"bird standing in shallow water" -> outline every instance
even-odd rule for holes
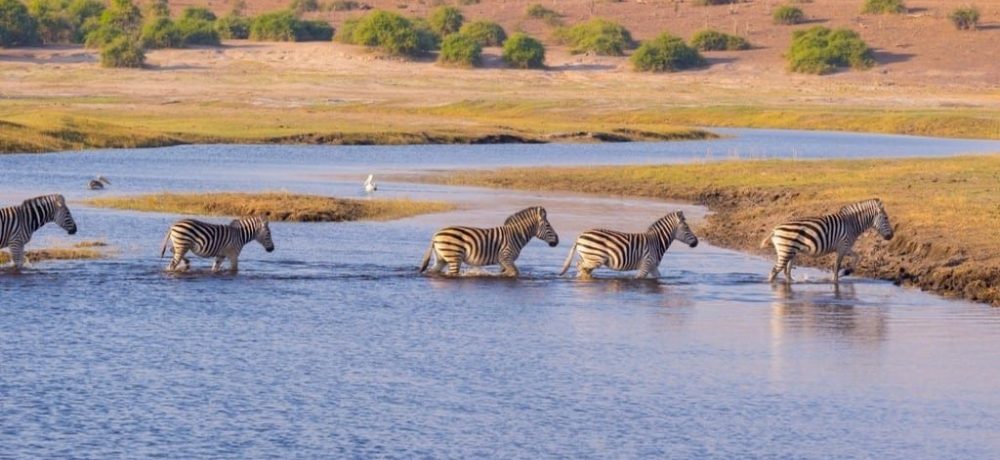
[[[108,179],[103,176],[99,175],[96,179],[89,181],[89,189],[94,190],[100,190],[104,189],[105,185],[109,185],[112,183]]]
[[[366,193],[372,193],[377,190],[377,187],[374,180],[374,175],[370,174],[366,179],[363,184],[364,189]]]

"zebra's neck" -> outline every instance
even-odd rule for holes
[[[53,221],[53,208],[51,203],[43,202],[34,202],[21,205],[21,209],[24,220],[24,228],[31,234],[46,224]]]
[[[660,257],[668,249],[673,239],[673,232],[675,225],[671,222],[658,222],[646,233],[655,238],[659,245]]]
[[[237,231],[236,234],[237,241],[242,247],[254,240],[256,232],[256,227],[253,222],[245,221],[235,227]]]
[[[518,248],[522,248],[527,244],[537,231],[537,222],[531,222],[522,220],[518,220],[502,226],[507,230],[512,244],[513,244]]]
[[[850,224],[851,234],[852,237],[858,237],[868,229],[873,226],[875,218],[878,213],[877,209],[873,206],[864,206],[866,207],[853,208],[844,210],[839,214]]]

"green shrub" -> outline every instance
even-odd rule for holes
[[[72,43],[74,34],[74,25],[66,11],[68,2],[64,0],[32,0],[27,3],[27,8],[30,15],[35,18],[37,34],[40,40],[45,43]]]
[[[467,23],[461,27],[460,33],[473,39],[482,46],[501,46],[507,38],[507,34],[504,30],[498,23],[490,21],[475,21],[477,22]]]
[[[350,11],[362,8],[362,4],[356,1],[352,0],[336,0],[328,5],[327,9],[331,11]]]
[[[319,10],[320,6],[317,0],[291,0],[289,7],[290,10],[298,14],[309,12],[314,12]]]
[[[206,8],[198,7],[188,7],[183,10],[180,19],[193,19],[211,22],[215,21],[217,17],[214,13]]]
[[[121,35],[104,45],[101,50],[101,65],[105,67],[120,68],[142,68],[145,61],[145,55],[143,49],[137,41],[125,35]]]
[[[138,46],[140,30],[142,23],[142,15],[138,7],[130,0],[112,0],[111,5],[102,12],[96,27],[86,35],[86,44],[90,47],[103,47],[122,36],[127,36],[129,42]]]
[[[633,48],[635,44],[629,31],[624,27],[616,23],[600,18],[595,18],[589,21],[566,28],[562,28],[556,31],[556,36],[561,42],[570,46],[573,54],[592,52],[598,55],[619,56],[623,55],[625,50]]]
[[[745,50],[750,49],[750,43],[742,37],[737,36],[706,29],[698,32],[694,35],[691,41],[691,46],[702,51]]]
[[[99,20],[106,8],[103,2],[96,0],[73,0],[68,3],[67,13],[75,27],[72,41],[75,43],[84,43],[88,34],[99,27]]]
[[[11,47],[35,45],[41,42],[38,32],[38,24],[35,18],[30,15],[27,7],[18,0],[0,0],[0,47]]]
[[[296,24],[298,20],[291,11],[277,11],[263,14],[252,19],[250,24],[249,39],[257,41],[295,41],[296,37]]]
[[[362,17],[354,27],[352,38],[354,43],[372,48],[376,48],[393,55],[406,55],[411,56],[421,54],[429,51],[428,44],[429,38],[426,33],[419,33],[411,21],[398,14],[382,10],[375,10]]]
[[[697,50],[685,44],[683,40],[668,33],[663,33],[654,39],[643,43],[633,54],[630,59],[635,70],[640,71],[663,72],[672,72],[705,65],[705,60]]]
[[[347,44],[356,44],[354,41],[354,32],[360,20],[356,18],[351,18],[344,21],[336,31],[334,39],[336,41]]]
[[[784,5],[775,10],[772,16],[775,24],[786,25],[793,25],[801,23],[804,19],[804,14],[802,10],[796,7],[788,5]]]
[[[949,15],[949,18],[957,29],[962,30],[969,30],[976,29],[980,18],[980,14],[977,8],[969,6],[971,7],[957,8]]]
[[[856,32],[845,28],[833,30],[820,26],[794,32],[791,46],[787,55],[790,70],[795,72],[817,74],[825,74],[833,71],[839,67],[849,67],[857,69],[865,69],[874,65],[874,61],[872,51]]]
[[[438,60],[440,63],[466,67],[475,67],[481,64],[482,47],[475,39],[460,33],[457,33],[446,36],[441,43],[441,49]]]
[[[502,55],[504,62],[513,67],[518,68],[544,68],[545,52],[544,47],[541,42],[523,33],[515,33],[505,41]]]
[[[196,17],[183,17],[176,22],[176,27],[181,37],[182,42],[184,46],[195,45],[208,45],[217,46],[221,44],[220,35],[215,28],[213,21],[210,21]]]
[[[428,20],[422,18],[417,17],[409,19],[417,35],[418,41],[418,48],[421,52],[425,52],[438,49],[441,43],[441,35],[434,31]]]
[[[869,14],[898,14],[906,12],[908,10],[902,0],[866,0],[862,12],[862,13]]]
[[[168,0],[153,0],[150,4],[148,8],[149,16],[151,18],[169,18],[171,13],[169,6]]]
[[[145,24],[142,29],[141,36],[142,47],[149,49],[172,48],[178,48],[183,46],[184,42],[182,35],[172,20],[167,17],[156,17]]]
[[[429,22],[431,27],[434,31],[442,36],[458,32],[464,21],[464,17],[459,9],[451,6],[442,6],[434,9],[429,17]]]
[[[298,20],[295,26],[295,41],[330,41],[334,34],[334,30],[332,26],[325,21],[319,20]]]
[[[526,10],[526,16],[530,18],[540,19],[550,25],[557,26],[562,25],[562,14],[536,3],[529,6]]]
[[[216,21],[214,26],[221,39],[249,39],[251,22],[248,18],[231,14],[220,18]]]

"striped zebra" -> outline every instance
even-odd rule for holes
[[[834,266],[834,283],[838,282],[843,259],[848,255],[856,256],[852,249],[857,238],[869,229],[874,227],[885,240],[893,239],[893,229],[881,199],[875,198],[851,204],[843,207],[837,213],[792,221],[778,225],[761,243],[761,249],[773,244],[777,255],[776,262],[769,275],[769,281],[773,282],[778,274],[783,271],[787,282],[792,281],[791,274],[793,260],[799,252],[811,255],[823,255],[836,251],[837,255]],[[851,270],[847,269],[844,276],[849,275]]]
[[[589,279],[596,268],[606,265],[612,270],[621,271],[639,270],[635,278],[640,279],[650,276],[657,279],[660,275],[658,266],[673,240],[677,239],[693,248],[698,245],[698,238],[690,229],[682,212],[678,211],[666,215],[655,222],[644,233],[626,233],[612,230],[600,229],[589,230],[581,234],[571,248],[562,268],[560,276],[567,272],[576,254],[580,255],[577,267],[579,278]]]
[[[261,244],[268,253],[275,249],[266,217],[255,216],[237,219],[226,225],[211,224],[191,219],[181,220],[172,225],[163,242],[161,250],[161,258],[165,255],[168,243],[172,243],[173,257],[166,271],[175,271],[182,260],[185,266],[184,270],[190,268],[190,262],[185,256],[188,250],[201,257],[215,257],[212,272],[218,272],[221,268],[222,263],[227,257],[230,261],[230,271],[234,273],[238,271],[238,258],[245,245],[255,240]]]
[[[557,246],[559,241],[558,236],[548,221],[544,207],[529,207],[509,216],[502,226],[493,228],[449,227],[440,230],[434,235],[420,267],[420,272],[427,270],[432,253],[436,256],[436,263],[431,269],[431,273],[439,273],[447,264],[449,276],[458,276],[462,262],[472,266],[500,265],[504,276],[516,277],[519,273],[515,263],[523,247],[534,237],[547,242],[551,248]]]
[[[13,263],[17,271],[27,263],[24,250],[25,245],[30,241],[34,232],[49,222],[54,222],[73,236],[77,231],[77,226],[68,207],[62,195],[53,194],[24,200],[21,205],[0,208],[0,249],[9,247]]]

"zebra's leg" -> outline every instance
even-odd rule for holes
[[[845,253],[838,250],[834,266],[834,276],[833,280],[834,284],[839,283],[840,270]]]
[[[435,251],[434,253],[435,261],[434,265],[429,269],[429,273],[441,273],[445,266],[449,265],[448,264],[443,256],[439,253]]]
[[[512,260],[501,260],[500,263],[502,270],[501,275],[509,277],[519,277],[519,271],[516,266]]]
[[[579,279],[588,280],[593,279],[593,271],[606,263],[606,259],[599,259],[597,260],[589,259],[585,256],[582,253],[577,264],[577,278]]]
[[[455,259],[447,262],[448,268],[447,275],[453,277],[459,276],[460,272],[461,264],[461,260]]]
[[[774,282],[778,274],[784,271],[786,279],[786,282],[791,282],[791,263],[795,255],[793,252],[785,253],[778,252],[777,258],[775,264],[770,273],[768,280],[770,282]]]
[[[177,247],[175,246],[173,251],[174,253],[170,263],[167,268],[167,271],[183,271],[188,269],[190,265],[189,261],[184,257],[188,249],[181,247]],[[180,262],[184,262],[185,266],[183,269],[178,270]]]
[[[230,271],[233,275],[234,274],[238,273],[238,264],[239,254],[231,254],[228,256],[230,260]]]
[[[792,283],[793,279],[791,273],[792,272],[794,255],[789,258],[785,265],[784,270],[785,277],[786,279],[786,283]]]
[[[849,256],[850,260],[850,264],[845,264],[845,268],[843,268],[843,276],[848,276],[852,274],[854,270],[854,267],[857,263],[858,258],[858,254],[851,249],[845,255],[845,261]]]
[[[26,261],[26,257],[24,249],[24,243],[20,242],[11,242],[9,245],[9,249],[11,254],[11,258],[13,265],[13,272],[19,272],[23,266],[24,267]]]
[[[221,269],[222,264],[226,257],[224,256],[219,256],[215,258],[212,268],[212,272],[216,273],[220,271]]]

